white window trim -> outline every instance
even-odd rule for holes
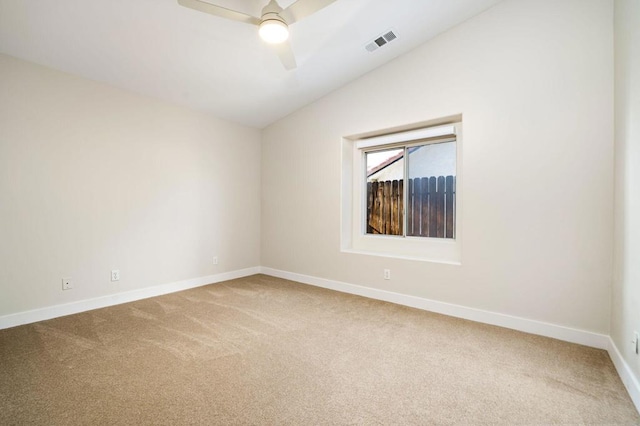
[[[448,125],[438,126],[424,128],[410,131],[394,133],[386,135],[357,140],[355,143],[355,147],[360,150],[374,147],[389,146],[400,143],[407,144],[411,142],[439,137],[454,136],[456,135],[456,127],[453,123]]]
[[[367,138],[343,138],[342,212],[341,251],[353,253],[461,265],[462,243],[462,228],[461,224],[462,210],[462,127],[460,122],[450,124],[427,127],[405,132],[399,132]],[[391,146],[395,144],[407,145],[419,140],[454,136],[456,141],[456,239],[379,235],[366,234],[364,220],[364,192],[366,177],[362,171],[366,165],[364,152],[376,147]]]

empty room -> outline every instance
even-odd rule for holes
[[[640,0],[0,0],[0,425],[250,424],[254,425],[609,424],[640,426]]]

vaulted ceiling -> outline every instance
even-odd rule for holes
[[[0,0],[0,52],[80,76],[146,95],[195,108],[244,125],[262,128],[368,72],[407,52],[448,29],[489,8],[502,0],[338,0],[314,14],[292,25],[290,39],[299,68],[286,71],[275,54],[259,38],[256,27],[210,15],[180,6],[175,0]],[[268,0],[206,0],[212,3],[257,16]],[[399,38],[372,53],[364,47],[389,29]],[[280,6],[286,7],[295,0],[279,0]]]

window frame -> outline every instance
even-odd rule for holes
[[[341,251],[351,253],[461,265],[462,245],[462,153],[463,144],[461,115],[454,120],[436,122],[406,131],[384,131],[373,134],[343,138],[342,152],[343,156],[341,225]],[[403,221],[403,235],[366,234],[366,184],[367,180],[366,153],[396,146],[406,147],[417,145],[423,145],[427,142],[436,143],[454,139],[456,143],[456,197],[455,238],[443,238],[412,236],[406,236],[406,220]],[[453,133],[447,135],[428,133],[443,127],[453,128]],[[406,183],[407,166],[404,171]],[[405,205],[407,196],[405,192]]]
[[[362,163],[365,166],[362,168],[364,188],[368,185],[368,171],[366,165],[366,156],[368,153],[394,149],[402,148],[404,161],[403,166],[403,181],[405,185],[409,182],[410,176],[409,177],[410,169],[409,164],[410,156],[409,152],[410,148],[435,144],[456,142],[456,177],[457,175],[457,152],[458,148],[456,130],[454,126],[447,126],[452,128],[452,134],[440,136],[435,136],[424,139],[416,139],[409,142],[398,142],[390,144],[378,145],[372,145],[365,148],[359,148],[363,156]],[[362,222],[362,231],[364,235],[373,235],[385,237],[415,238],[422,239],[426,238],[455,240],[455,235],[453,238],[435,237],[428,237],[411,235],[407,235],[408,216],[406,206],[408,205],[409,193],[407,190],[403,191],[403,204],[404,208],[402,213],[403,219],[402,235],[380,234],[371,234],[366,232],[367,226],[367,207],[368,201],[366,195],[366,189],[364,189],[362,197],[362,213],[364,214]]]

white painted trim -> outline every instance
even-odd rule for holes
[[[417,140],[431,138],[435,137],[454,136],[456,135],[456,129],[454,125],[442,125],[444,126],[429,127],[408,131],[395,133],[363,139],[356,141],[356,148],[361,149],[374,147],[402,142],[409,142]]]
[[[605,335],[544,322],[508,315],[447,303],[418,297],[321,278],[264,267],[260,270],[264,274],[315,286],[389,302],[455,317],[530,333],[601,349],[609,349],[609,336]]]
[[[0,316],[0,329],[3,329],[87,311],[139,300],[176,292],[233,279],[240,278],[260,273],[260,267],[254,267],[207,276],[175,282],[119,293],[58,305],[12,314]]]
[[[443,126],[431,127],[408,133],[440,130],[445,129],[446,134],[455,134],[455,138],[450,139],[456,143],[456,165],[457,174],[456,217],[455,221],[456,239],[372,235],[365,232],[366,198],[363,194],[366,188],[366,158],[361,149],[364,145],[359,142],[363,141],[380,140],[390,142],[385,138],[396,135],[405,135],[405,133],[400,133],[360,140],[342,138],[341,173],[340,247],[342,252],[398,258],[408,258],[419,261],[462,265],[463,229],[463,209],[464,195],[462,194],[463,180],[462,166],[463,162],[462,155],[464,148],[462,121]],[[438,139],[442,142],[449,139]]]
[[[622,356],[614,341],[609,336],[609,341],[608,352],[611,359],[636,408],[640,413],[640,382]]]

